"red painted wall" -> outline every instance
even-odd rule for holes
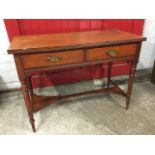
[[[137,34],[142,34],[144,21],[143,19],[6,19],[4,20],[10,41],[11,41],[14,36],[21,35],[43,34],[56,33],[73,32],[84,31],[88,31],[108,29],[118,29],[130,32]],[[83,80],[87,80],[97,78],[108,75],[107,74],[107,66],[108,65],[104,64],[104,75],[101,75],[101,65],[95,65],[86,67],[82,67],[74,68],[74,70],[63,70],[59,71],[51,72],[48,73],[48,77],[45,73],[40,73],[36,74],[32,77],[33,87],[38,87],[47,86],[55,84],[60,84],[68,82],[73,82]],[[119,63],[115,63],[113,69],[112,74],[113,76],[117,75],[126,74],[129,72],[129,65],[123,62],[117,62]]]

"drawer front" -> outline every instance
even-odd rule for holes
[[[84,58],[84,55],[83,50],[79,50],[75,51],[71,51],[61,52],[49,53],[41,54],[27,55],[21,56],[22,63],[24,68],[31,68],[42,67],[53,66],[69,64],[74,64],[83,62]]]
[[[89,61],[93,61],[109,59],[118,58],[130,56],[134,56],[136,53],[137,48],[137,44],[131,44],[127,45],[113,46],[99,48],[89,49],[87,51],[86,56],[86,60]]]

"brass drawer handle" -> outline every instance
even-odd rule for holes
[[[114,56],[115,56],[120,52],[117,50],[110,50],[105,54],[109,54],[108,55],[113,57]]]
[[[50,56],[52,57],[48,57],[47,59],[52,62],[57,62],[61,60],[63,58],[56,56]]]

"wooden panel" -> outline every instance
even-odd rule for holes
[[[19,25],[18,20],[12,19],[5,19],[4,21],[7,32],[9,39],[10,40],[12,40],[13,37],[21,35],[20,23]]]
[[[118,29],[127,31],[132,32],[136,34],[142,34],[144,22],[144,19],[6,19],[4,20],[8,34],[10,40],[12,40],[13,37],[19,35],[38,34],[60,33],[65,32],[71,32],[84,31],[93,30],[110,29],[115,28],[113,29]]]
[[[70,64],[75,63],[73,64],[79,63],[84,61],[84,55],[83,50],[79,50],[75,52],[75,51],[60,52],[58,54],[57,52],[53,53],[40,54],[28,55],[21,56],[24,69],[25,68],[34,68],[38,67],[53,66],[68,64]]]
[[[102,28],[105,29],[118,29],[134,33],[140,35],[142,35],[144,22],[144,19],[106,19],[102,20]]]
[[[32,23],[31,25],[32,20],[26,19],[24,20],[20,21],[22,20],[18,20],[19,24],[20,24],[21,30],[22,35],[27,35],[34,34],[32,28]],[[38,21],[34,20],[36,21],[33,21],[37,23],[35,24],[37,27],[37,29],[39,29],[38,25]]]
[[[78,20],[72,20],[70,19],[66,20],[68,19],[65,19],[61,20],[60,24],[61,22],[61,32],[77,32],[79,29]]]
[[[12,41],[10,46],[8,50],[9,53],[19,54],[22,53],[34,52],[52,50],[60,50],[76,48],[90,47],[108,45],[108,44],[113,45],[123,43],[131,43],[140,41],[145,40],[145,38],[141,36],[126,32],[125,32],[118,30],[106,30],[102,31],[91,31],[83,32],[65,33],[61,34],[43,35],[39,35],[27,36],[17,37]]]
[[[48,19],[23,19],[25,20],[19,19],[21,20],[18,20],[20,24],[20,27],[22,27],[22,31],[20,32],[24,35],[35,34],[42,34],[57,33],[72,32],[79,31],[79,24],[78,20],[74,19],[52,19],[54,20]]]
[[[92,19],[90,23],[91,25],[91,30],[101,30],[102,28],[102,20],[100,19]]]
[[[120,20],[116,19],[106,19],[104,20],[103,21],[103,29],[118,29],[130,32],[132,32],[133,21],[130,19],[118,19]]]
[[[91,30],[91,20],[89,19],[82,19],[80,20],[79,21],[79,31],[87,31]]]
[[[143,31],[144,21],[143,19],[135,19],[137,20],[133,20],[133,23],[132,32],[139,35],[142,35]]]
[[[136,52],[137,46],[137,44],[132,44],[128,45],[114,46],[100,48],[90,49],[87,50],[86,55],[86,61],[92,61],[103,60],[107,59],[118,58],[130,56],[134,56]],[[108,54],[109,51],[113,50],[114,50],[118,52],[116,55],[112,55]]]

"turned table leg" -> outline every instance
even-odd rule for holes
[[[31,97],[33,95],[33,91],[31,79],[31,76],[27,76],[29,77],[26,77],[27,81],[27,84],[30,95]]]
[[[101,70],[101,78],[103,81],[104,75],[104,64],[100,64]],[[104,82],[102,82],[102,87],[104,87]]]
[[[108,65],[108,71],[107,84],[107,88],[111,87],[110,86],[110,82],[111,74],[112,66],[112,62],[109,62]]]
[[[133,84],[134,79],[136,70],[136,63],[132,62],[131,63],[131,67],[129,75],[128,87],[127,91],[126,104],[126,110],[130,109],[129,108],[130,99],[132,90]]]
[[[30,96],[27,84],[25,81],[21,81],[21,90],[22,88],[23,95],[25,102],[28,113],[29,119],[34,133],[35,132],[36,132],[34,121],[35,123],[35,121],[33,117],[32,104],[30,98]]]

